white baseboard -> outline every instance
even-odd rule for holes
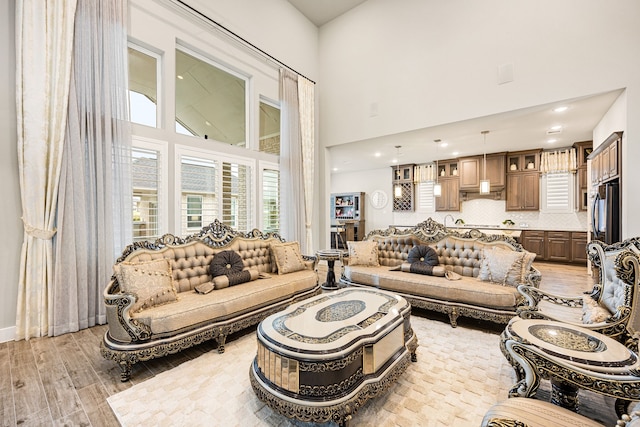
[[[6,342],[9,341],[13,341],[15,338],[15,326],[14,326],[12,327],[11,327],[0,329],[0,343]]]

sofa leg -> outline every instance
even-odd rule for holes
[[[459,315],[459,314],[456,308],[454,306],[448,314],[451,326],[454,328],[458,327],[457,326],[457,319]]]
[[[226,335],[221,335],[216,338],[216,339],[218,346],[218,353],[221,354],[225,352]]]
[[[119,364],[121,371],[121,382],[128,382],[131,376],[131,370],[132,366],[130,363],[126,362],[120,362]]]

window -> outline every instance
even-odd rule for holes
[[[176,49],[176,91],[175,96],[176,120],[176,132],[194,136],[201,137],[242,147],[246,147],[246,78],[219,65],[215,66],[201,58],[178,49]]]
[[[203,224],[203,196],[199,195],[186,195],[187,211],[186,222],[187,220],[187,228],[202,228]]]
[[[128,50],[129,76],[129,90],[130,118],[131,122],[153,127],[157,127],[158,119],[158,110],[157,106],[158,100],[158,77],[159,57],[155,54],[141,47],[130,44]]]
[[[163,142],[134,136],[132,140],[132,190],[133,204],[132,221],[133,237],[134,241],[149,240],[154,240],[167,232],[167,208],[166,197],[167,193],[166,186],[168,181],[167,176],[167,145]]]
[[[574,179],[574,173],[563,172],[561,173],[548,173],[542,175],[542,211],[562,213],[569,213],[574,211],[574,193],[573,189],[575,184]]]
[[[417,188],[417,196],[418,200],[417,205],[417,210],[421,212],[428,212],[430,213],[435,212],[435,198],[433,189],[435,184],[434,181],[426,181],[418,183]]]
[[[181,224],[182,236],[190,234],[199,229],[204,225],[208,224],[218,217],[218,213],[216,195],[216,165],[214,161],[205,159],[186,156],[181,156],[181,163],[180,171],[181,179]]]
[[[280,109],[273,103],[263,100],[260,102],[259,125],[259,151],[277,155],[280,155]]]
[[[180,178],[176,185],[180,190],[180,211],[176,215],[180,222],[179,227],[183,236],[191,234],[216,219],[237,230],[245,232],[254,228],[253,206],[254,202],[252,189],[255,185],[253,179],[254,161],[224,157],[222,153],[182,146],[177,146],[176,151],[178,162],[177,167],[180,171]]]
[[[280,215],[280,199],[279,176],[279,171],[275,169],[265,169],[262,170],[262,230],[266,232],[280,232],[280,225],[279,221]]]

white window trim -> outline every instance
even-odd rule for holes
[[[168,142],[134,135],[132,135],[132,147],[137,148],[157,151],[161,157],[160,168],[160,181],[158,185],[158,205],[157,209],[160,217],[158,222],[159,224],[158,228],[160,236],[169,232],[169,219],[168,215],[169,197],[169,179]]]
[[[174,228],[177,234],[181,232],[181,205],[180,203],[182,190],[181,161],[183,156],[201,158],[214,161],[220,166],[224,163],[235,163],[250,167],[254,174],[257,171],[256,160],[245,157],[231,155],[217,151],[175,144],[174,169],[174,180],[175,184],[174,191],[174,198],[177,202],[173,204],[175,209],[174,214]],[[260,188],[252,188],[253,194],[251,194],[249,202],[254,209],[258,207],[257,199]],[[258,228],[256,220],[257,214],[251,211],[247,222],[249,229]],[[217,167],[216,170],[217,177],[216,186],[222,185],[222,167]],[[222,197],[217,198],[218,208],[218,212],[222,212]],[[255,177],[252,177],[252,183],[256,182]],[[216,187],[216,193],[220,190]]]
[[[136,41],[128,40],[128,47],[155,58],[156,60],[156,100],[156,128],[160,129],[163,128],[163,116],[162,112],[163,108],[163,94],[162,89],[163,85],[162,60],[162,55],[159,53],[142,46]],[[138,125],[148,127],[148,126],[142,124],[136,123]]]

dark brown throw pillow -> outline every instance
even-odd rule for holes
[[[407,261],[412,264],[418,262],[427,266],[437,266],[439,263],[438,256],[436,252],[432,247],[425,245],[416,245],[409,251]]]
[[[210,272],[212,277],[215,277],[224,275],[228,276],[234,273],[238,273],[242,272],[244,265],[242,258],[237,252],[230,250],[225,250],[214,255],[210,265]]]

